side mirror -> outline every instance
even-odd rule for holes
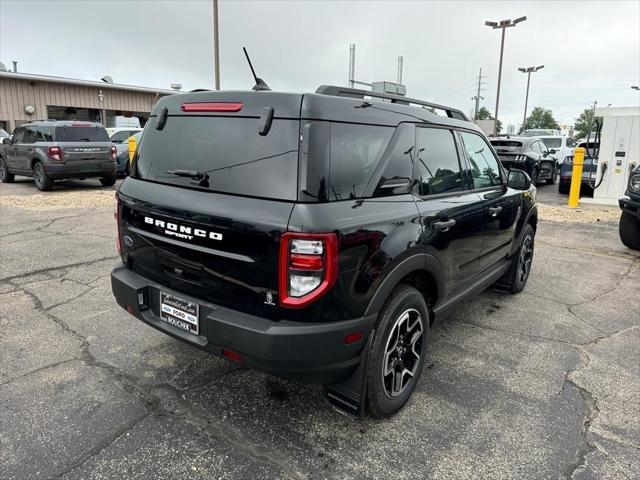
[[[2,143],[5,144],[9,144],[11,142],[10,138],[6,137],[4,139],[3,137]]]
[[[555,149],[551,149],[547,152],[550,154],[554,154],[558,151]]]
[[[528,190],[531,186],[531,180],[528,174],[522,170],[518,170],[514,169],[509,171],[508,181],[507,183],[508,187],[518,190],[524,191]]]
[[[378,186],[378,189],[385,190],[394,190],[395,194],[405,193],[409,193],[411,190],[411,179],[404,177],[399,178],[394,178],[385,180],[382,184]]]

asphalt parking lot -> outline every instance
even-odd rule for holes
[[[583,222],[565,214],[553,187],[541,187],[538,201],[553,206],[541,208],[532,275],[524,292],[515,297],[490,291],[465,303],[454,315],[434,327],[428,362],[420,384],[406,408],[388,421],[350,420],[333,411],[323,400],[320,387],[280,380],[208,355],[164,335],[132,318],[115,303],[110,291],[109,271],[116,264],[113,189],[99,187],[98,181],[67,182],[46,195],[38,192],[30,181],[18,180],[14,185],[0,185],[0,478],[129,479],[172,478],[204,479],[489,478],[627,478],[640,477],[640,254],[625,248],[619,241],[614,211],[589,210]]]

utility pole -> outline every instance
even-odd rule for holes
[[[215,90],[220,90],[220,81],[219,46],[219,33],[218,10],[218,0],[213,0],[213,20],[214,60]]]
[[[483,76],[482,75],[482,68],[480,68],[479,71],[477,93],[474,97],[471,97],[472,100],[475,100],[475,107],[473,119],[474,121],[477,118],[479,109],[479,103],[481,99],[484,100],[484,99],[485,98],[480,95],[481,91],[482,81]]]
[[[519,67],[518,70],[523,73],[527,73],[527,84],[525,102],[523,122],[522,127],[523,131],[526,121],[527,112],[528,104],[528,100],[530,84],[531,73],[536,72],[544,67],[544,64],[536,67]]]
[[[500,92],[503,57],[506,28],[514,27],[519,23],[526,20],[526,15],[513,20],[509,19],[502,20],[499,22],[485,21],[485,25],[493,28],[494,29],[502,29],[501,40],[501,44],[499,62],[498,82],[497,84],[496,103],[494,117],[495,117],[494,130],[494,134],[497,134]]]

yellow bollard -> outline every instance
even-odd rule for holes
[[[582,147],[577,147],[574,152],[572,175],[570,187],[569,199],[568,208],[579,208],[579,201],[583,168],[586,149]]]
[[[136,144],[137,144],[136,140],[134,136],[130,136],[128,140],[129,163],[131,167],[131,163],[136,150]]]

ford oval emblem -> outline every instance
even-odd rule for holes
[[[134,242],[133,238],[127,235],[124,235],[123,238],[124,243],[128,248],[132,248],[134,244]]]

